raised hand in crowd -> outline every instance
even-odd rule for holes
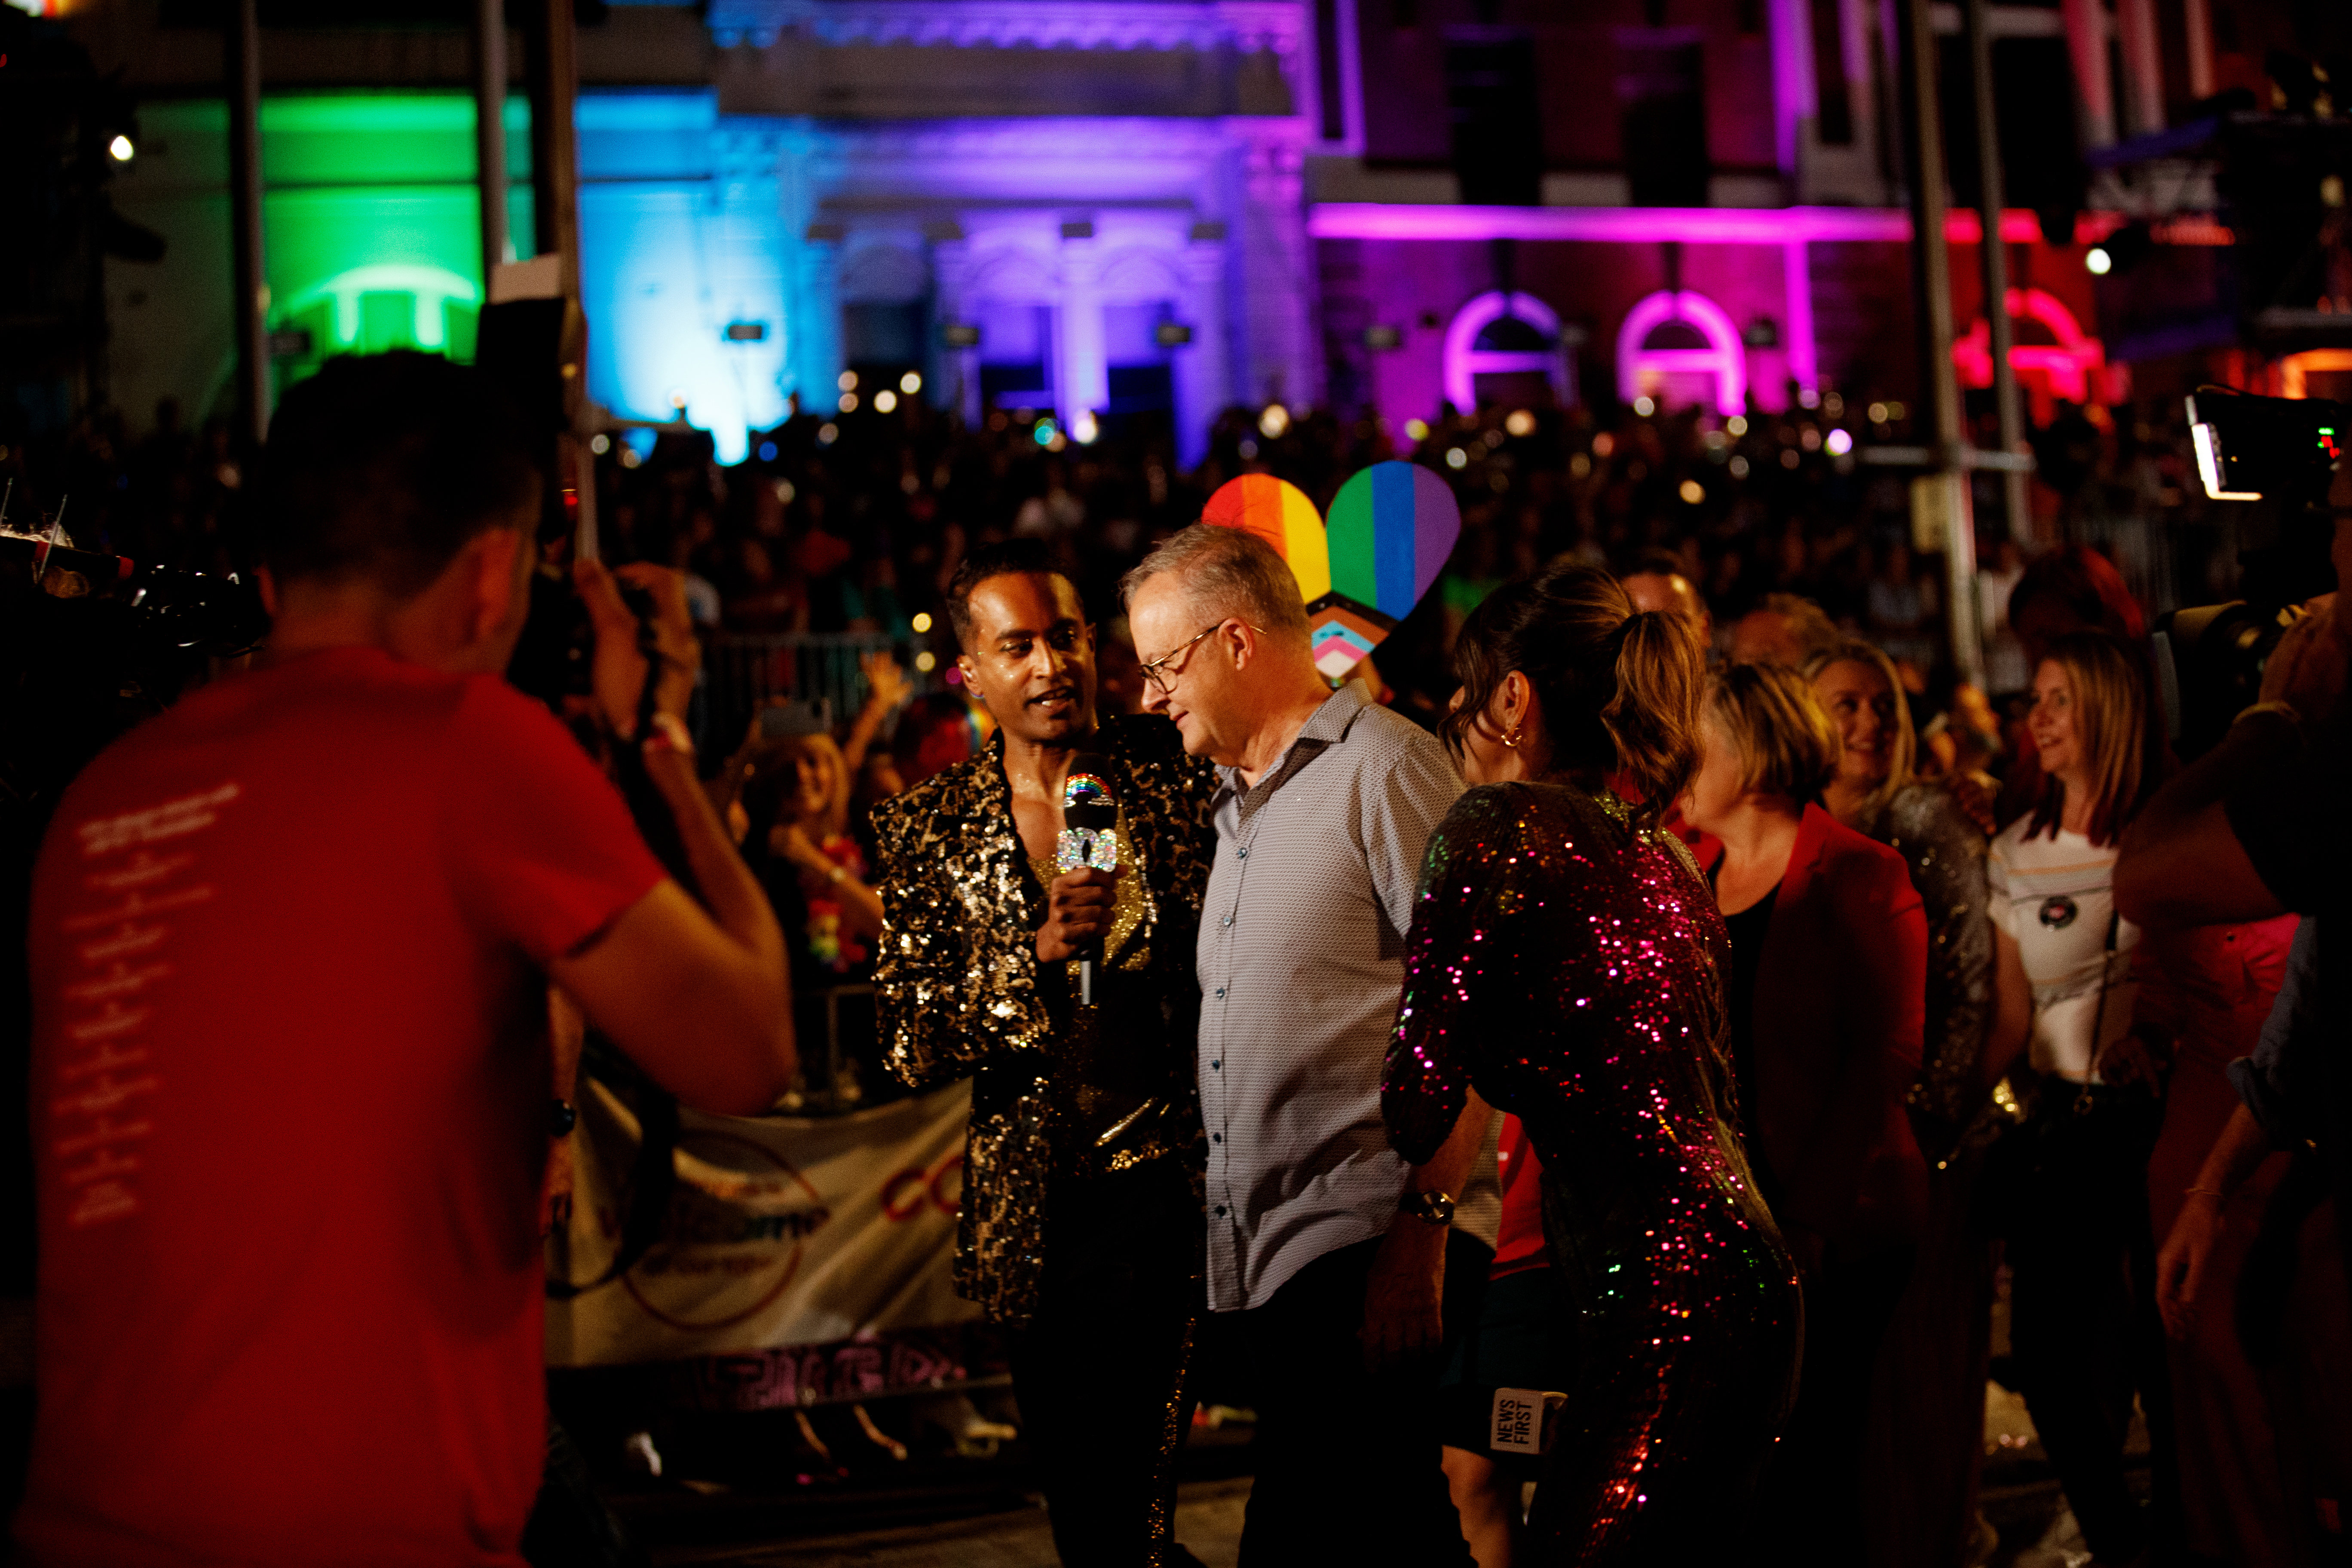
[[[913,685],[891,652],[881,650],[860,657],[860,668],[868,684],[867,709],[888,712],[904,705],[914,694]]]
[[[859,657],[860,668],[867,683],[868,696],[841,742],[844,768],[852,778],[858,773],[884,721],[913,699],[914,687],[890,651],[879,650]]]

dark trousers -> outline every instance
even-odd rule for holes
[[[2108,1089],[2092,1115],[2075,1115],[2076,1087],[2045,1079],[2035,1124],[2042,1155],[2011,1224],[2007,1253],[2012,1274],[2011,1333],[2015,1367],[2034,1427],[2056,1470],[2086,1542],[2103,1562],[2128,1562],[2151,1544],[2150,1521],[2126,1485],[2124,1450],[2137,1394],[2149,1423],[2154,1497],[2159,1528],[2178,1521],[2169,1381],[2163,1332],[2153,1298],[2154,1249],[2146,1194],[2146,1164],[2161,1104],[2151,1097]]]
[[[1803,1333],[1797,1396],[1785,1428],[1766,1468],[1757,1510],[1764,1526],[1758,1551],[1761,1559],[1833,1568],[1858,1568],[1865,1560],[1862,1471],[1876,1361],[1912,1270],[1915,1250],[1908,1246],[1857,1247],[1829,1243],[1818,1266],[1802,1273]]]
[[[1129,1172],[1093,1178],[1057,1179],[1048,1194],[1045,1268],[1037,1315],[1011,1339],[1012,1368],[1024,1433],[1038,1468],[1057,1551],[1066,1568],[1159,1568],[1172,1540],[1175,1456],[1188,1415],[1183,1388],[1202,1288],[1194,1265],[1202,1225],[1189,1180],[1175,1160],[1166,1158]]]
[[[1255,1470],[1239,1553],[1240,1568],[1296,1568],[1314,1563],[1423,1568],[1471,1562],[1442,1468],[1437,1382],[1455,1338],[1475,1322],[1492,1249],[1458,1231],[1449,1235],[1444,1306],[1447,1349],[1381,1373],[1368,1369],[1358,1335],[1378,1239],[1328,1252],[1285,1282],[1267,1304],[1244,1312],[1211,1314],[1220,1356],[1238,1377],[1259,1417],[1253,1450]]]
[[[542,1481],[520,1543],[521,1555],[534,1568],[643,1568],[648,1560],[610,1512],[593,1486],[586,1460],[562,1426],[551,1416],[547,1427]]]

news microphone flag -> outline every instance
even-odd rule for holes
[[[1108,872],[1118,869],[1117,801],[1106,777],[1109,770],[1104,758],[1090,752],[1072,756],[1063,792],[1065,826],[1057,840],[1057,864],[1064,872],[1087,868]],[[1100,952],[1099,946],[1079,959],[1080,1005],[1093,1005],[1096,963]]]

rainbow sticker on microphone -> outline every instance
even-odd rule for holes
[[[1333,500],[1327,532],[1329,591],[1308,598],[1310,639],[1318,669],[1335,681],[1343,678],[1379,646],[1437,580],[1460,535],[1460,510],[1450,486],[1429,468],[1398,459],[1377,464],[1350,477]]]
[[[1063,872],[1087,868],[1115,872],[1118,864],[1118,848],[1115,829],[1117,808],[1114,796],[1104,780],[1095,773],[1074,770],[1066,776],[1064,791],[1064,809],[1068,825],[1057,835],[1055,865]]]
[[[1228,481],[1212,495],[1202,510],[1202,523],[1241,529],[1264,540],[1284,558],[1299,583],[1303,602],[1309,603],[1332,590],[1333,584],[1324,525],[1311,500],[1295,486],[1269,474],[1253,473]]]

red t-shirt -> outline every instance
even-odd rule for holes
[[[1498,1237],[1490,1269],[1490,1279],[1549,1265],[1540,1193],[1541,1163],[1518,1117],[1506,1113],[1498,1136],[1497,1152],[1502,1205]]]
[[[493,678],[437,675],[374,650],[337,648],[204,689],[110,748],[76,783],[53,822],[36,875],[30,952],[36,994],[33,1132],[39,1193],[38,1420],[18,1536],[37,1563],[512,1564],[540,1476],[544,1432],[538,1196],[547,1157],[551,1080],[541,968],[607,926],[662,878],[616,794],[549,712]]]

